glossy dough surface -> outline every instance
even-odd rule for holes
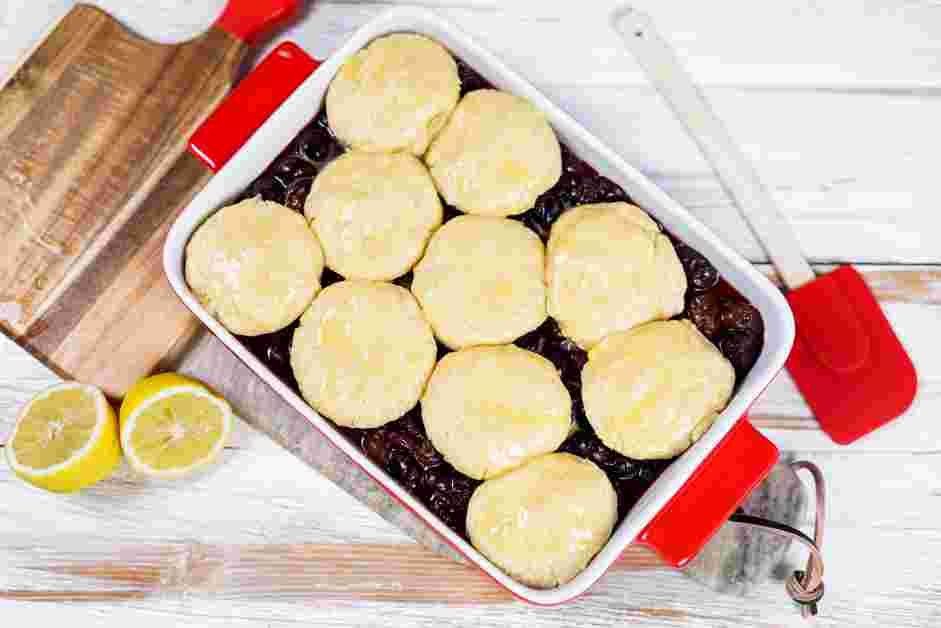
[[[485,89],[467,93],[458,105],[447,124],[429,148],[425,158],[439,191],[449,203],[470,214],[504,216],[521,213],[532,207],[537,197],[557,182],[561,174],[561,150],[557,139],[544,114],[525,99],[497,90]]]
[[[394,152],[404,150],[416,155],[424,154],[432,138],[440,131],[459,99],[460,85],[456,63],[444,47],[429,38],[414,34],[398,33],[379,38],[350,58],[338,71],[327,92],[326,107],[330,126],[342,142],[354,149],[372,152]]]
[[[422,416],[426,431],[433,445],[458,470],[474,479],[486,479],[518,466],[527,460],[556,450],[568,436],[571,426],[571,399],[553,364],[544,357],[512,345],[468,348],[444,356],[433,372],[422,400]]]
[[[418,159],[407,153],[382,154],[353,151],[344,154],[327,165],[314,181],[305,203],[305,213],[323,246],[327,266],[346,278],[389,280],[407,273],[422,254],[429,237],[442,222],[442,205],[428,171]]]
[[[282,329],[300,316],[320,289],[320,277],[324,267],[324,260],[319,242],[301,215],[277,203],[252,198],[221,209],[207,219],[195,232],[186,248],[185,273],[187,283],[203,306],[230,331],[236,334],[254,336]]]
[[[418,402],[435,362],[437,348],[430,328],[413,296],[406,290],[393,284],[349,279],[330,285],[321,292],[301,318],[300,325],[294,332],[290,356],[291,366],[303,396],[316,410],[340,425],[361,428],[377,427],[401,417]]]
[[[544,246],[536,234],[518,222],[502,218],[466,215],[454,218],[443,225],[432,237],[424,256],[415,268],[411,289],[421,304],[437,336],[444,344],[453,349],[485,344],[505,344],[538,327],[546,318],[546,287],[544,281]]]
[[[653,322],[607,337],[589,352],[589,360],[582,372],[582,394],[587,419],[606,446],[626,456],[637,459],[670,458],[683,452],[707,430],[728,402],[735,383],[734,368],[718,349],[687,320]]]
[[[504,475],[486,482],[477,488],[470,501],[467,519],[467,530],[473,545],[510,576],[527,585],[540,588],[551,588],[569,581],[582,571],[610,537],[617,515],[617,496],[607,476],[592,462],[567,453],[555,453],[540,457]]]
[[[659,229],[656,223],[639,207],[622,202],[578,206],[567,211],[552,226],[547,248],[546,280],[549,288],[548,311],[559,323],[563,333],[585,349],[589,349],[607,335],[653,320],[669,318],[683,311],[687,279],[671,242]]]

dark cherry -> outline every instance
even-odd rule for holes
[[[544,242],[547,241],[550,233],[549,225],[540,217],[537,210],[534,207],[518,217],[518,219],[527,227],[538,235]]]
[[[247,198],[252,198],[260,195],[263,200],[283,203],[284,199],[285,189],[281,182],[272,176],[263,176],[255,181],[249,188],[244,196]]]
[[[461,96],[469,92],[481,89],[491,88],[493,86],[486,79],[475,70],[462,61],[457,61],[458,73],[461,85]]]
[[[404,431],[410,434],[424,437],[425,433],[420,411],[420,407],[416,406],[402,417],[396,421],[389,424],[388,427]]]
[[[737,374],[740,378],[744,377],[754,364],[760,353],[762,345],[762,338],[753,332],[739,332],[728,334],[719,340],[718,347],[735,368]]]
[[[690,291],[695,294],[705,292],[714,288],[718,285],[720,277],[716,268],[703,256],[699,252],[684,244],[676,245],[676,251],[686,275]]]
[[[343,148],[328,129],[320,124],[315,123],[308,126],[299,137],[297,144],[300,155],[315,163],[324,163],[334,158],[343,152]]]
[[[599,175],[593,177],[581,179],[576,188],[576,194],[575,199],[577,205],[608,202],[625,201],[630,200],[622,188],[606,177]]]
[[[387,467],[391,474],[403,484],[410,492],[418,492],[421,485],[422,476],[422,472],[415,460],[406,454],[398,452],[393,452],[389,457]]]
[[[303,213],[306,199],[309,194],[313,179],[309,177],[294,180],[289,184],[286,191],[284,204],[291,209]]]
[[[315,166],[307,160],[297,156],[289,156],[278,159],[270,168],[269,173],[276,177],[286,186],[297,179],[302,177],[311,178],[316,174],[317,170]]]
[[[749,332],[756,333],[763,332],[763,322],[757,309],[749,303],[743,301],[730,299],[723,299],[720,304],[718,323],[722,330],[728,332]]]
[[[343,280],[343,277],[329,268],[325,268],[325,269],[321,277],[321,284],[324,288],[332,284]]]
[[[427,495],[425,500],[426,505],[448,525],[463,535],[466,535],[465,522],[468,503],[474,490],[480,483],[464,476],[445,463],[427,472],[423,479],[423,488]]]
[[[387,459],[387,451],[385,438],[381,430],[371,430],[364,433],[361,442],[361,447],[372,461],[381,466],[385,466]]]
[[[393,429],[386,429],[384,432],[386,444],[389,449],[403,451],[412,454],[417,446],[418,442],[414,434],[407,431],[401,431]]]
[[[266,364],[277,376],[296,389],[296,383],[290,363],[290,347],[297,322],[286,328],[272,333],[256,336],[238,336],[239,340],[260,360]]]
[[[704,293],[695,295],[687,301],[686,310],[690,320],[705,336],[712,338],[719,332],[719,319],[720,307],[719,300],[715,293],[711,291]]]
[[[575,342],[563,337],[558,345],[563,357],[570,362],[566,366],[571,367],[573,371],[581,372],[588,360],[588,353],[577,345]]]
[[[432,493],[428,498],[426,503],[430,510],[442,520],[449,527],[466,536],[466,520],[467,504],[455,500],[444,493]]]
[[[577,177],[592,177],[597,175],[597,171],[590,165],[577,156],[565,145],[561,145],[561,153],[563,174],[573,175]]]
[[[632,480],[614,482],[616,492],[618,499],[618,515],[619,519],[624,518],[633,506],[643,495],[651,484],[644,481]]]
[[[439,452],[435,449],[427,438],[422,438],[417,445],[413,454],[416,461],[424,471],[439,466],[443,463],[443,458]]]
[[[582,429],[591,429],[586,415],[580,391],[573,391],[571,387],[567,386],[572,397],[572,406],[573,420],[578,427]]]
[[[396,279],[392,282],[406,289],[410,289],[412,284],[413,278],[413,274],[411,271]]]
[[[453,218],[463,214],[462,212],[455,207],[447,203],[443,203],[443,222],[447,222]]]
[[[522,215],[522,221],[543,239],[547,241],[552,225],[562,212],[576,204],[575,195],[569,183],[569,175],[563,175],[559,182],[552,188],[538,197],[533,207]]]
[[[558,181],[554,186],[538,197],[533,207],[521,216],[522,222],[538,234],[543,240],[547,240],[553,224],[564,211],[579,205],[605,202],[626,201],[630,200],[621,187],[607,178],[597,174],[592,170],[588,174],[586,165],[569,164]]]
[[[547,331],[552,323],[552,319],[547,319],[539,328],[522,336],[516,340],[515,344],[519,347],[539,354],[545,357],[548,345],[550,341],[549,336],[551,332]]]

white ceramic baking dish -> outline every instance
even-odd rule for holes
[[[460,29],[425,10],[395,8],[367,23],[301,84],[301,80],[317,65],[296,47],[281,46],[250,76],[193,137],[192,150],[218,171],[205,188],[187,206],[169,232],[164,252],[165,271],[176,293],[204,324],[235,354],[343,452],[466,557],[518,597],[536,604],[557,604],[585,592],[633,541],[648,544],[669,563],[680,566],[690,560],[777,460],[778,450],[752,427],[745,417],[750,405],[783,367],[795,336],[792,315],[781,293],[747,262],[651,182]],[[402,31],[422,33],[439,41],[498,87],[529,99],[545,112],[561,140],[604,175],[610,177],[669,230],[707,257],[737,290],[761,311],[766,330],[764,348],[757,362],[713,427],[671,466],[632,509],[591,564],[571,582],[550,590],[534,589],[512,580],[449,528],[342,435],[267,368],[201,306],[184,281],[184,248],[196,228],[210,215],[244,190],[318,112],[329,83],[343,61],[377,36]]]

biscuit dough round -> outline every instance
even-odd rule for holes
[[[351,151],[332,161],[315,179],[305,203],[305,212],[323,247],[327,266],[346,278],[390,280],[407,273],[421,256],[434,230],[441,225],[443,213],[441,202],[427,169],[418,159],[407,153],[382,154]]]
[[[650,322],[629,331],[608,336],[591,350],[581,376],[584,407],[588,420],[605,445],[626,456],[637,459],[662,459],[679,455],[701,437],[728,403],[735,383],[734,367],[707,338],[688,320]]]
[[[536,234],[518,222],[504,218],[463,215],[448,221],[432,237],[424,256],[415,268],[411,289],[421,304],[437,336],[444,344],[453,349],[485,344],[506,344],[537,328],[546,318],[546,289],[544,277],[544,246]]]
[[[561,176],[561,151],[559,143],[544,114],[525,99],[502,91],[485,89],[471,92],[464,96],[445,127],[431,145],[425,157],[440,192],[449,203],[470,214],[501,216],[519,214],[533,207],[537,197],[555,184]]]
[[[407,151],[415,155],[423,155],[430,142],[444,125],[459,99],[460,83],[456,62],[444,47],[429,38],[417,34],[399,33],[379,38],[350,58],[338,71],[327,92],[326,105],[330,126],[343,143],[355,149],[373,152]]]
[[[319,412],[340,425],[359,428],[377,427],[399,418],[416,405],[435,363],[437,348],[430,328],[413,296],[406,290],[393,284],[358,280],[347,280],[330,285],[321,292],[301,318],[300,325],[294,332],[290,356],[291,366],[304,398]]]
[[[583,570],[609,539],[617,518],[617,495],[607,476],[592,462],[568,453],[555,453],[540,457],[500,477],[487,481],[477,488],[470,501],[467,518],[467,531],[473,545],[511,577],[531,587],[551,588],[570,581]]]
[[[552,227],[547,248],[546,280],[548,285],[548,313],[558,321],[563,333],[585,349],[589,349],[608,334],[629,329],[648,321],[669,318],[683,311],[687,279],[670,239],[660,231],[656,223],[639,207],[622,202],[578,206],[563,213]]]
[[[569,434],[571,426],[571,398],[553,364],[542,356],[512,345],[486,347],[473,347],[448,354],[441,359],[429,380],[422,402],[423,422],[432,444],[458,471],[477,479],[490,478],[522,464],[527,460],[553,451],[558,448]]]
[[[324,259],[319,242],[301,215],[275,202],[264,201],[256,197],[221,209],[207,219],[195,232],[186,247],[185,274],[188,285],[204,307],[232,333],[251,336],[274,332],[287,326],[301,315],[320,289],[320,277],[324,267]]]

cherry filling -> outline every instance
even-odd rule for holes
[[[469,498],[480,482],[457,472],[432,445],[424,430],[418,405],[401,418],[377,429],[337,428],[458,534],[466,537],[465,520]],[[608,449],[594,433],[586,419],[581,396],[581,371],[587,360],[587,353],[561,334],[555,320],[549,319],[542,326],[515,341],[518,346],[539,353],[554,363],[573,399],[573,419],[578,428],[559,449],[591,460],[607,473],[619,496],[619,522],[673,460],[633,460]],[[670,234],[688,281],[685,310],[676,318],[688,318],[734,365],[739,383],[756,362],[763,344],[764,326],[759,312],[722,279],[716,268],[701,254]],[[238,200],[259,195],[302,213],[314,177],[330,161],[345,151],[330,129],[323,111],[298,135],[264,173],[254,181]],[[602,175],[562,145],[563,174],[557,183],[537,199],[533,208],[515,217],[546,241],[552,224],[564,211],[581,204],[632,200],[621,187]],[[290,366],[289,351],[296,322],[281,331],[254,337],[239,337],[240,341],[284,382],[300,394]],[[463,93],[492,86],[465,63],[458,61]],[[326,269],[322,278],[324,287],[342,279],[338,274]],[[412,276],[410,272],[394,282],[408,289]],[[445,222],[461,213],[445,204]],[[449,351],[439,343],[439,358]]]

